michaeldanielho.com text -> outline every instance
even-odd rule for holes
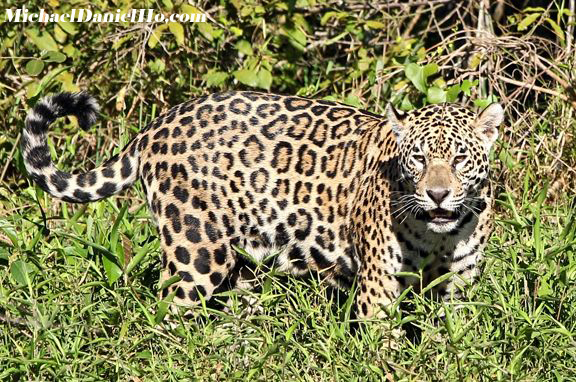
[[[130,22],[134,23],[153,22],[206,22],[206,14],[200,13],[186,13],[165,15],[153,9],[133,9],[123,14],[119,8],[116,12],[96,13],[88,9],[73,9],[66,13],[59,14],[53,13],[49,13],[42,9],[37,12],[30,12],[24,7],[16,10],[10,9],[6,9],[6,22],[39,22],[89,22],[102,23],[113,22]]]

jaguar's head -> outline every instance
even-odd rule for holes
[[[487,180],[489,168],[489,152],[498,135],[498,128],[504,117],[503,108],[497,103],[493,103],[478,115],[463,107],[453,104],[430,105],[407,113],[398,112],[389,104],[387,110],[387,118],[398,143],[402,189],[402,193],[395,198],[394,215],[414,214],[418,219],[426,220],[427,228],[438,233],[450,232],[459,226],[459,222],[469,213],[474,213],[482,201],[478,194]]]

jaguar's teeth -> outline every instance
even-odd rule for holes
[[[457,214],[456,212],[442,209],[440,208],[436,208],[438,209],[431,210],[427,212],[429,219],[433,221],[435,220],[439,221],[452,220],[456,219],[458,215]]]

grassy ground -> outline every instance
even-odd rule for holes
[[[468,301],[444,306],[408,292],[403,301],[413,307],[386,324],[407,329],[407,337],[399,340],[397,349],[386,348],[384,323],[355,326],[349,315],[350,300],[327,292],[325,286],[316,280],[285,279],[269,273],[262,276],[262,293],[231,294],[231,308],[225,312],[199,308],[197,322],[179,322],[171,327],[158,323],[165,308],[155,299],[160,261],[158,236],[149,218],[140,186],[119,197],[87,205],[72,205],[56,201],[31,185],[13,194],[6,185],[1,187],[0,212],[0,307],[3,318],[0,345],[0,380],[311,380],[363,381],[368,380],[571,380],[576,374],[576,290],[576,262],[574,250],[576,227],[573,196],[547,190],[553,180],[536,177],[527,166],[521,171],[523,178],[518,189],[508,192],[501,185],[496,230],[489,244],[482,277],[469,288]],[[79,132],[71,125],[60,124],[51,137],[60,168],[74,168],[83,156],[93,156],[98,163],[109,154],[110,137],[95,131]],[[126,126],[119,126],[121,146],[133,132]],[[526,152],[535,154],[537,148],[527,145]],[[90,142],[95,151],[82,150]],[[439,321],[442,309],[447,317]]]
[[[564,8],[575,3],[526,1],[526,9],[518,9],[517,2],[466,1],[390,2],[368,6],[364,0],[199,1],[197,5],[211,14],[211,22],[181,26],[69,23],[1,23],[0,35],[0,380],[108,380],[131,381],[199,380],[414,381],[576,381],[576,167],[574,74],[574,12]],[[18,143],[26,109],[39,97],[55,91],[89,89],[103,105],[103,121],[96,130],[79,131],[73,122],[60,121],[48,135],[57,167],[67,170],[88,169],[113,155],[157,113],[193,96],[223,89],[251,89],[334,99],[382,113],[388,99],[403,109],[451,99],[470,106],[500,99],[508,114],[493,155],[493,177],[498,196],[495,231],[489,243],[480,279],[468,288],[465,302],[443,305],[408,292],[401,300],[411,308],[388,321],[359,326],[351,318],[347,296],[331,293],[317,280],[301,280],[267,273],[261,276],[262,293],[233,293],[228,311],[197,308],[198,320],[165,324],[161,320],[167,306],[157,301],[160,245],[139,185],[118,197],[82,206],[63,203],[44,194],[26,178]],[[100,12],[141,6],[173,12],[196,12],[183,1],[115,1],[102,2]],[[54,11],[70,11],[67,2],[37,0],[27,5]],[[406,334],[393,350],[385,345],[389,328],[405,328]],[[74,8],[98,7],[88,0],[77,0]],[[21,3],[7,0],[14,9]]]

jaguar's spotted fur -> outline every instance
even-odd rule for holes
[[[472,278],[490,231],[491,195],[487,179],[489,151],[503,117],[502,107],[495,103],[479,116],[462,107],[451,104],[433,105],[402,115],[389,106],[386,118],[335,102],[248,92],[228,92],[201,97],[177,106],[151,123],[116,156],[95,170],[73,175],[54,168],[46,141],[47,128],[58,116],[75,115],[84,129],[94,123],[99,107],[86,93],[64,93],[44,98],[29,112],[22,138],[22,151],[27,170],[36,183],[52,195],[70,202],[87,202],[102,199],[127,188],[140,177],[159,230],[163,252],[163,280],[177,274],[182,279],[163,291],[163,297],[172,291],[178,304],[191,305],[201,293],[205,297],[240,284],[242,260],[232,246],[242,247],[257,260],[265,259],[281,269],[300,275],[315,270],[337,285],[349,285],[357,275],[359,288],[357,297],[358,313],[365,318],[374,315],[410,284],[417,289],[443,273],[456,272],[450,279],[435,288],[442,294],[452,291],[459,280]],[[423,271],[423,281],[394,275],[404,271],[413,272]]]

